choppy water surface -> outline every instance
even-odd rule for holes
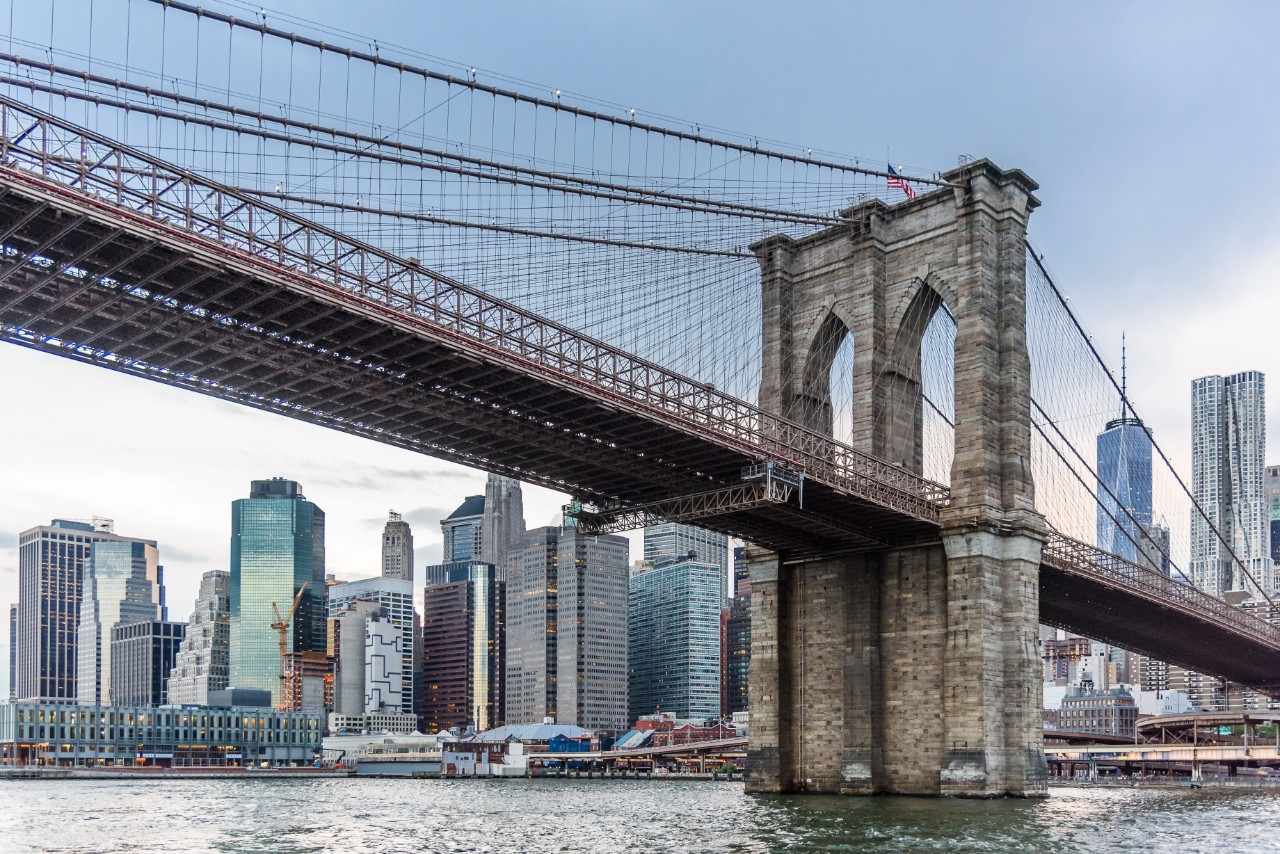
[[[1060,851],[1280,852],[1280,791],[1221,790],[1056,789],[1047,801],[969,801],[901,798],[774,797],[745,795],[741,784],[664,781],[518,781],[371,780],[181,780],[166,781],[0,780],[0,850],[7,852],[355,852],[640,852],[779,852]]]

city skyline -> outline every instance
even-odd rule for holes
[[[1130,327],[1130,361],[1135,374],[1148,378],[1131,391],[1141,414],[1185,476],[1190,472],[1190,424],[1185,392],[1190,380],[1207,372],[1254,369],[1274,373],[1275,361],[1263,324],[1274,311],[1270,272],[1280,253],[1260,240],[1280,223],[1280,211],[1266,194],[1243,194],[1207,229],[1179,209],[1217,199],[1223,189],[1215,167],[1194,172],[1174,186],[1160,179],[1197,158],[1207,164],[1229,149],[1233,159],[1264,170],[1276,157],[1280,119],[1233,107],[1222,91],[1241,88],[1234,98],[1247,99],[1274,89],[1274,69],[1246,78],[1229,61],[1237,51],[1206,37],[1238,24],[1237,12],[1199,13],[1155,23],[1118,11],[1105,23],[1067,26],[1052,13],[1031,24],[1021,11],[1010,13],[1043,51],[1035,32],[1058,32],[1084,52],[1070,80],[1044,77],[1033,57],[975,58],[977,64],[1031,59],[1020,85],[996,95],[994,113],[1027,84],[1055,103],[1056,119],[1073,127],[1069,145],[1023,119],[965,118],[965,99],[954,97],[945,41],[982,25],[957,11],[945,11],[936,33],[917,34],[911,53],[921,61],[901,82],[908,89],[938,88],[930,110],[894,111],[895,92],[866,93],[863,109],[836,116],[771,97],[775,109],[761,110],[759,97],[711,105],[687,80],[729,60],[718,72],[743,80],[743,91],[780,92],[761,81],[750,51],[713,51],[690,68],[657,70],[645,80],[614,68],[599,52],[557,51],[473,31],[465,13],[453,10],[430,29],[455,58],[548,81],[685,115],[708,115],[721,125],[840,150],[876,152],[891,141],[895,160],[946,168],[966,149],[1025,169],[1042,183],[1045,206],[1033,219],[1039,244],[1099,342],[1116,341],[1125,317],[1142,314],[1143,328]],[[481,493],[485,474],[347,436],[10,347],[0,347],[0,395],[14,401],[37,399],[48,388],[64,389],[103,423],[128,423],[139,411],[148,413],[148,431],[118,434],[108,446],[85,439],[83,421],[9,418],[0,428],[5,447],[33,449],[6,462],[0,494],[0,595],[16,600],[16,533],[55,517],[109,515],[122,533],[159,542],[175,616],[188,613],[204,570],[229,567],[229,532],[224,508],[248,480],[279,475],[301,481],[329,512],[328,571],[347,581],[377,574],[378,534],[388,506],[401,510],[420,535],[418,567],[439,561],[436,522],[462,495]],[[1211,120],[1167,150],[1150,151],[1150,134],[1186,126],[1183,113],[1130,112],[1130,103],[1163,103],[1174,93],[1204,109]],[[371,35],[394,35],[395,27],[334,3],[277,5]],[[1100,91],[1107,76],[1141,61],[1149,69],[1101,105],[1110,121],[1084,123],[1078,117],[1101,107],[1077,92]],[[565,499],[547,490],[525,486],[531,527],[549,522]],[[1271,408],[1268,464],[1280,462],[1280,407]],[[618,20],[600,9],[581,22],[586,31],[612,32]],[[736,45],[756,39],[746,21],[719,21]],[[821,48],[810,57],[815,82],[826,75]],[[891,26],[891,13],[867,12],[870,25]],[[1114,229],[1123,229],[1130,244],[1109,249]],[[629,19],[637,40],[653,24]],[[408,26],[421,23],[420,10],[405,10]],[[70,496],[59,485],[74,476],[78,487]],[[1214,283],[1215,301],[1201,299],[1206,283]],[[1127,48],[1113,57],[1106,48],[1121,43]],[[940,122],[950,122],[952,133],[934,131]]]

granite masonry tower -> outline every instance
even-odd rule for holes
[[[853,335],[853,445],[917,473],[922,471],[921,340],[932,317],[945,306],[955,318],[955,447],[950,502],[942,512],[941,541],[804,561],[754,548],[747,553],[753,599],[748,790],[975,796],[1045,795],[1046,779],[1040,720],[1040,663],[1037,651],[1038,571],[1047,525],[1035,509],[1030,457],[1030,367],[1026,339],[1026,229],[1037,185],[1023,173],[980,160],[943,175],[952,186],[892,207],[877,199],[843,212],[844,223],[798,240],[776,235],[752,246],[762,267],[763,371],[760,405],[830,435],[833,426],[828,374],[843,337]]]

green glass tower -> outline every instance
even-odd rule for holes
[[[280,663],[278,633],[271,627],[276,618],[273,602],[286,617],[296,597],[306,584],[286,635],[286,651],[323,651],[325,647],[324,601],[325,597],[324,512],[305,498],[297,482],[275,478],[252,482],[250,498],[233,501],[232,516],[230,599],[230,685],[270,690],[275,706],[280,702]]]

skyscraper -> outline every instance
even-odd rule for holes
[[[381,619],[395,629],[399,638],[396,648],[401,659],[386,672],[395,672],[402,687],[398,692],[399,711],[405,714],[414,714],[413,700],[416,675],[414,671],[415,646],[419,643],[417,617],[413,602],[414,589],[412,581],[383,577],[376,577],[352,582],[329,585],[328,591],[328,618],[338,617],[355,602],[376,602],[380,607]],[[385,625],[377,627],[375,634],[380,637],[391,629]],[[339,667],[345,669],[348,663],[340,661]],[[343,714],[358,714],[358,712],[343,712]]]
[[[324,600],[325,596],[324,512],[312,502],[306,500],[297,482],[276,478],[252,482],[250,497],[233,501],[232,516],[230,599],[230,686],[271,690],[273,707],[280,702],[281,664],[273,603],[286,615],[296,596],[302,592],[286,638],[286,652],[325,650]]]
[[[400,514],[393,510],[389,512],[389,517],[384,529],[382,543],[382,576],[387,578],[414,581],[414,552],[412,532],[408,523],[403,520]]]
[[[506,723],[539,723],[546,717],[554,717],[556,722],[605,731],[618,731],[627,725],[627,613],[628,541],[621,536],[587,536],[574,527],[545,527],[529,531],[511,558],[507,571],[507,626]]]
[[[630,575],[628,652],[629,660],[629,721],[660,712],[670,712],[680,719],[702,719],[719,716],[721,709],[721,684],[720,581],[718,564],[687,557],[667,556],[642,563]]]
[[[1198,587],[1218,597],[1230,591],[1251,591],[1255,589],[1244,570],[1269,594],[1276,590],[1276,571],[1270,555],[1270,511],[1263,493],[1265,438],[1265,398],[1264,375],[1254,370],[1225,377],[1212,375],[1194,380],[1192,386],[1192,419],[1193,493],[1207,520],[1193,507],[1191,513],[1191,578]]]
[[[1134,562],[1151,550],[1146,543],[1152,524],[1152,444],[1150,436],[1140,419],[1130,414],[1125,393],[1126,382],[1122,378],[1122,396],[1119,417],[1107,422],[1103,431],[1097,437],[1098,506],[1097,513],[1097,547]],[[1125,376],[1122,357],[1122,377]]]
[[[734,548],[734,596],[731,603],[729,620],[726,628],[725,659],[722,663],[723,678],[726,684],[722,691],[727,700],[721,714],[747,712],[748,694],[748,678],[751,655],[751,589],[750,576],[742,554],[743,548]]]
[[[518,547],[526,531],[520,481],[490,473],[487,478],[483,509],[480,560],[501,567],[505,567],[510,551]]]
[[[83,589],[83,571],[94,541],[125,541],[113,533],[111,520],[101,519],[85,522],[55,519],[50,525],[33,528],[19,534],[19,594],[15,639],[15,699],[35,702],[74,703],[77,699],[78,639]]]
[[[664,557],[694,555],[698,561],[713,563],[719,567],[721,580],[720,593],[722,600],[729,598],[728,575],[729,566],[727,537],[723,534],[684,524],[667,522],[646,527],[644,531],[644,560],[654,562]]]
[[[229,670],[230,604],[229,600],[230,574],[223,570],[209,570],[202,577],[198,596],[188,624],[185,637],[175,658],[168,685],[168,696],[171,703],[178,705],[186,704],[205,705],[209,703],[209,692],[228,688]]]
[[[12,703],[16,698],[16,664],[18,607],[16,603],[10,605],[9,614],[9,675],[8,698]]]
[[[77,700],[80,705],[113,705],[111,687],[112,661],[111,652],[112,632],[119,625],[167,619],[162,568],[155,541],[117,540],[92,542],[89,559],[84,565],[81,615],[78,631]]]
[[[421,677],[424,683],[423,704],[419,714],[425,733],[471,726],[480,732],[503,724],[505,665],[505,617],[506,585],[501,568],[489,562],[443,564],[427,568],[427,586],[424,591]]]
[[[1270,528],[1271,556],[1274,563],[1280,564],[1280,465],[1266,467],[1264,486],[1265,497],[1269,508]]]
[[[462,562],[478,559],[483,547],[482,536],[485,506],[485,496],[468,496],[460,506],[442,521],[443,545],[443,563]]]
[[[337,624],[335,652],[336,662],[336,672],[334,682],[334,713],[345,716],[357,716],[365,713],[366,685],[366,623],[371,619],[379,619],[385,612],[385,608],[376,600],[359,599],[344,601],[339,608],[330,603],[330,619]]]
[[[168,687],[177,653],[185,636],[186,623],[158,620],[145,620],[117,624],[111,631],[108,656],[111,664],[110,705],[122,707],[137,707],[165,705],[169,703]]]

